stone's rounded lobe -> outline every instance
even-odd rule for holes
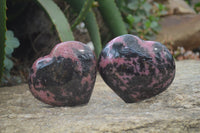
[[[175,63],[173,57],[169,51],[165,46],[158,42],[150,41],[146,41],[142,40],[136,36],[131,35],[127,34],[115,38],[108,43],[102,51],[99,57],[98,64],[98,68],[101,75],[103,79],[109,87],[125,101],[125,102],[130,103],[135,102],[149,98],[154,96],[162,92],[167,89],[167,88],[172,82],[175,76]]]
[[[95,56],[92,50],[86,45],[80,42],[74,41],[67,41],[69,42],[64,42],[56,45],[53,49],[49,55],[42,57],[38,59],[34,62],[30,71],[29,80],[29,87],[31,92],[36,98],[45,103],[55,106],[72,106],[84,104],[88,103],[91,96],[96,78],[96,61]]]

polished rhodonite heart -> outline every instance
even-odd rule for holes
[[[29,80],[29,84],[30,90],[35,97],[41,101],[48,104],[55,106],[73,106],[88,103],[93,89],[96,77],[96,60],[92,50],[86,45],[80,42],[74,41],[70,41],[68,42],[64,42],[56,45],[53,49],[49,55],[40,58],[35,61],[32,66],[30,73]]]
[[[175,76],[175,63],[173,57],[169,51],[165,46],[158,42],[141,40],[139,37],[127,34],[115,38],[108,43],[102,51],[99,58],[98,64],[98,68],[101,75],[103,79],[111,89],[125,101],[125,102],[130,103],[135,102],[152,97],[162,92],[167,89],[167,88],[172,82]]]

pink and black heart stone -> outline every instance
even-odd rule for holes
[[[38,59],[34,62],[30,71],[29,82],[29,87],[32,94],[39,100],[47,104],[55,106],[72,106],[84,104],[88,103],[92,93],[96,77],[96,61],[95,56],[92,50],[86,45],[80,42],[76,41],[71,41],[67,42],[64,42],[56,45],[53,49],[49,55],[42,57]]]
[[[165,46],[158,42],[141,40],[139,37],[127,34],[115,38],[108,43],[102,51],[99,58],[98,63],[98,68],[101,75],[103,79],[110,88],[126,102],[129,103],[137,102],[154,96],[162,92],[167,89],[172,82],[175,76],[175,63],[173,57],[169,51]]]

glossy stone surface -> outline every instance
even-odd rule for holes
[[[150,41],[146,41],[142,40],[136,36],[131,35],[127,34],[115,38],[108,43],[102,51],[99,58],[98,64],[98,68],[101,75],[103,79],[110,88],[127,103],[131,103],[135,102],[152,97],[162,92],[167,89],[167,88],[172,82],[175,76],[175,63],[173,57],[169,51],[165,46],[158,42]]]
[[[55,106],[73,106],[88,103],[93,89],[96,77],[96,61],[95,56],[90,48],[84,44],[80,42],[74,41],[70,41],[68,42],[64,42],[56,45],[53,49],[49,55],[42,57],[38,59],[34,62],[30,71],[29,82],[29,87],[32,94],[39,100],[47,104]]]

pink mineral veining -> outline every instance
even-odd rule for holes
[[[171,54],[167,48],[162,44],[158,42],[150,41],[145,41],[134,35],[127,34],[125,35],[119,36],[110,41],[104,48],[101,53],[99,57],[98,64],[98,69],[103,79],[110,88],[126,102],[129,103],[137,102],[154,96],[162,92],[167,89],[172,82],[175,76],[175,63],[173,58]]]
[[[30,90],[34,97],[43,102],[50,105],[55,106],[74,106],[88,103],[91,96],[96,78],[96,59],[94,54],[92,50],[86,45],[80,42],[76,41],[69,41],[58,44],[54,47],[49,55],[39,58],[34,62],[30,71],[29,80],[29,84]]]

